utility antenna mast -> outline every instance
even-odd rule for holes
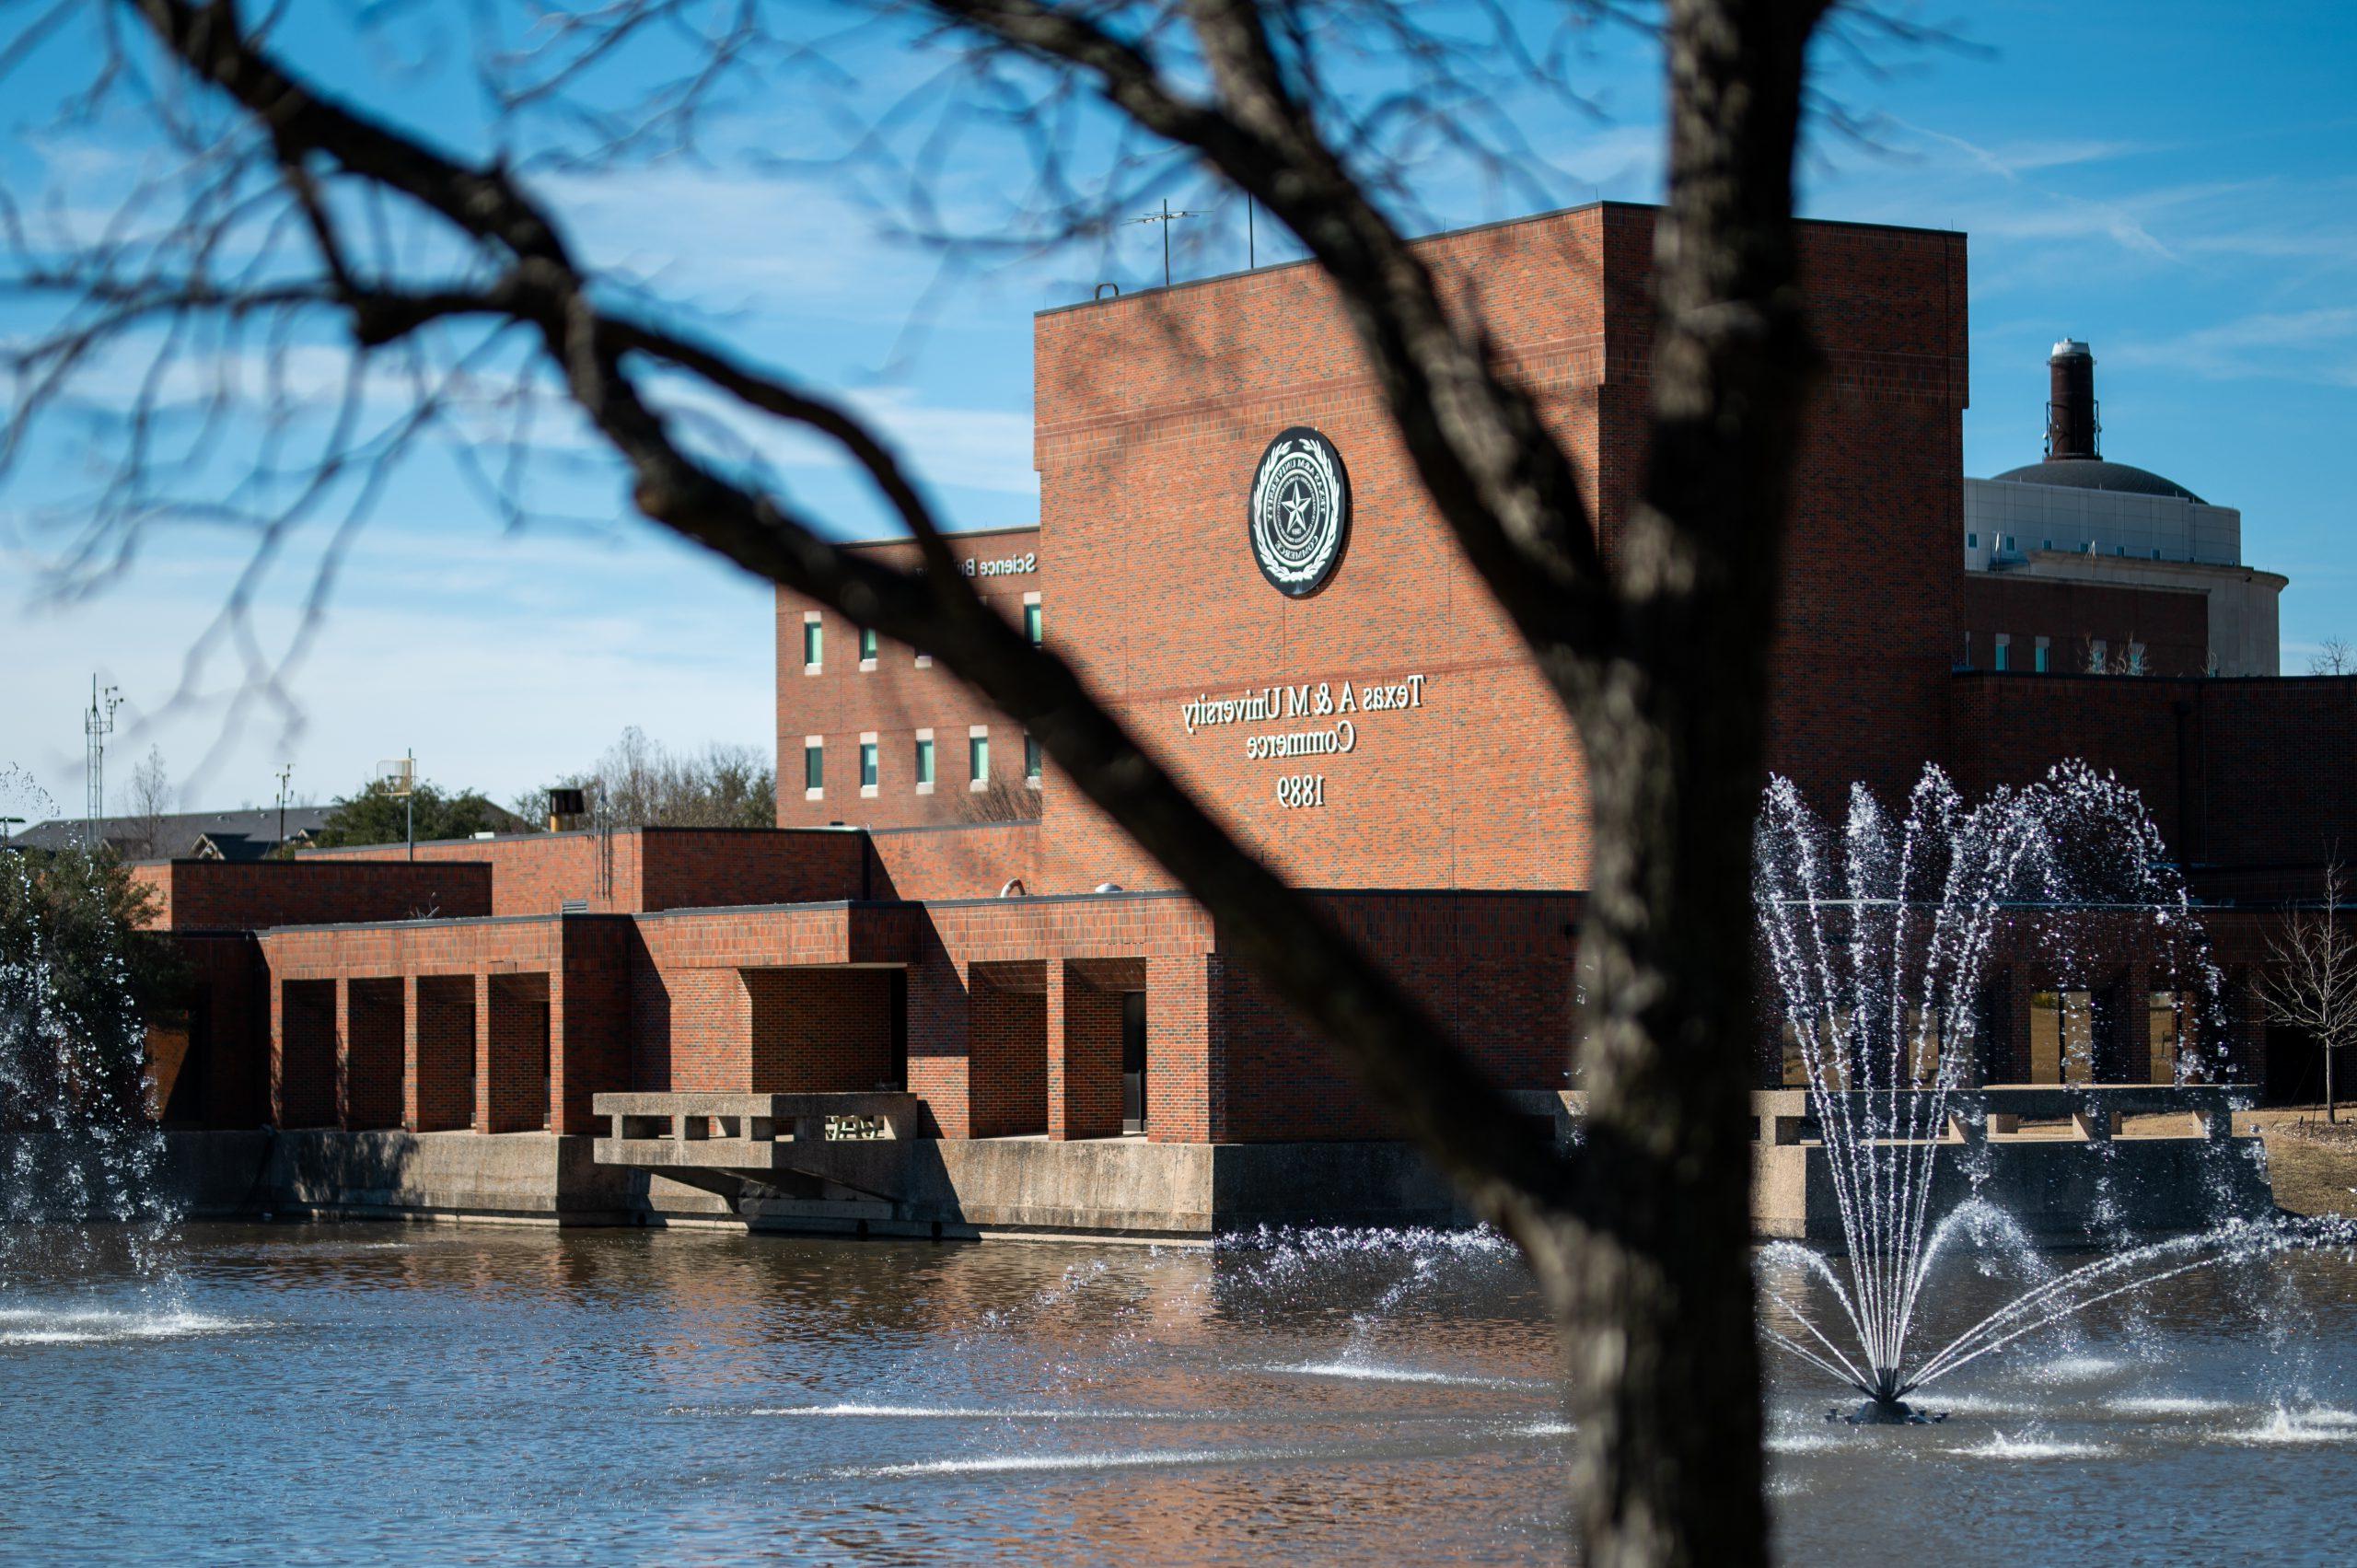
[[[414,860],[414,832],[413,800],[415,777],[412,749],[402,758],[379,762],[378,774],[388,794],[403,801],[408,859]]]
[[[1165,282],[1167,288],[1172,284],[1172,264],[1170,233],[1170,225],[1177,221],[1202,215],[1190,211],[1172,211],[1166,197],[1158,213],[1151,213],[1131,220],[1126,220],[1126,224],[1161,224],[1162,231],[1166,277]]]
[[[87,796],[84,846],[87,853],[95,854],[100,842],[99,825],[106,814],[103,781],[103,760],[105,740],[114,730],[114,715],[122,700],[119,689],[110,684],[101,690],[98,677],[94,673],[91,703],[85,714]]]
[[[286,838],[285,828],[285,816],[288,801],[293,763],[289,761],[284,765],[277,775],[279,788],[277,804],[278,807],[278,835],[276,853],[284,854]]]

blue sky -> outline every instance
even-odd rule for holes
[[[1875,72],[1829,55],[1826,84],[1869,134],[1812,133],[1803,183],[1809,215],[1964,229],[1970,237],[1972,403],[1966,421],[1967,472],[1989,474],[2038,455],[2047,346],[2066,333],[2094,343],[2107,456],[2154,468],[2245,515],[2245,559],[2293,577],[2282,602],[2285,668],[2296,673],[2320,638],[2357,634],[2357,20],[2344,6],[2280,5],[2254,13],[2189,4],[2053,3],[1975,6],[1959,24],[1974,48],[1889,52]],[[213,654],[189,663],[250,543],[192,528],[158,531],[125,572],[62,603],[44,568],[57,549],[19,489],[0,495],[0,752],[69,811],[82,799],[80,720],[94,670],[127,696],[108,772],[113,796],[151,744],[161,749],[191,807],[268,802],[286,760],[298,793],[322,799],[357,785],[377,760],[413,748],[427,776],[506,796],[586,763],[628,723],[675,747],[720,740],[771,747],[772,648],[768,590],[726,565],[620,517],[621,495],[552,429],[546,509],[582,520],[506,527],[442,463],[424,461],[394,484],[343,563],[317,636],[285,675],[293,713],[231,707],[241,670]],[[725,155],[706,163],[541,180],[588,252],[693,304],[709,329],[815,383],[845,389],[897,438],[956,523],[981,528],[1036,519],[1029,429],[1030,312],[1084,296],[1094,281],[1158,282],[1160,244],[1151,225],[1117,229],[1109,244],[956,268],[896,232],[905,213],[872,179],[784,156],[825,144],[827,118],[923,83],[922,53],[889,39],[855,47],[852,84],[830,107],[749,94],[718,124]],[[1658,72],[1641,44],[1602,38],[1581,65],[1595,116],[1533,110],[1527,124],[1553,200],[1654,199],[1659,192]],[[480,110],[460,81],[320,23],[302,43],[312,67],[350,95],[463,143]],[[100,129],[63,136],[18,103],[0,170],[14,190],[105,182],[135,152]],[[969,139],[935,185],[946,221],[984,230],[1003,221],[1026,171],[1011,148]],[[797,502],[849,534],[873,531],[877,518],[846,476],[810,444],[765,439],[760,455]],[[299,537],[260,589],[254,625],[273,661],[295,632],[325,534]],[[1507,216],[1538,203],[1437,168],[1417,187],[1418,220],[1434,226]],[[1183,225],[1182,276],[1242,263],[1242,215],[1230,207]],[[63,443],[37,466],[64,473],[82,456]],[[1261,224],[1262,261],[1293,253]]]

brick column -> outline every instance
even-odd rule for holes
[[[402,977],[403,1040],[402,1093],[402,1127],[412,1133],[421,1131],[419,1028],[419,985],[415,974]]]
[[[1083,974],[1074,965],[1051,960],[1047,966],[1048,1005],[1047,1014],[1049,1135],[1051,1140],[1116,1137],[1121,1133],[1121,992],[1097,982],[1109,979],[1105,973]],[[1126,977],[1134,984],[1134,970]]]
[[[268,993],[268,1039],[266,1044],[266,1090],[268,1120],[273,1126],[283,1128],[284,1124],[285,1101],[284,1087],[284,981],[275,974],[266,973],[264,981]]]
[[[352,1073],[351,985],[348,978],[339,975],[332,982],[334,988],[335,1126],[343,1131],[352,1131]]]
[[[1218,1015],[1212,993],[1221,962],[1215,955],[1190,954],[1147,960],[1147,1074],[1148,1136],[1153,1142],[1192,1143],[1218,1141],[1225,1132],[1225,1097],[1216,1092],[1225,1078],[1225,1064],[1217,1038]]]
[[[474,1085],[472,1127],[477,1133],[492,1131],[491,1086],[493,1045],[491,978],[486,972],[472,975],[474,996]]]
[[[560,939],[558,958],[546,978],[546,1015],[547,1092],[546,1124],[549,1131],[560,1134],[577,1130],[568,1124],[566,1086],[567,1066],[565,1045],[563,943]]]
[[[1068,993],[1079,985],[1067,964],[1054,958],[1045,963],[1045,1006],[1047,1134],[1051,1141],[1065,1141],[1073,1137],[1070,1110],[1070,1081],[1072,1074],[1068,1048],[1066,1011]]]

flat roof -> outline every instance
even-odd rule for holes
[[[1411,246],[1527,224],[1536,224],[1586,212],[1617,209],[1660,214],[1667,209],[1663,204],[1602,199],[1577,204],[1409,237]],[[1088,299],[1035,310],[1035,319],[1117,303],[1125,299],[1168,293],[1318,264],[1313,257],[1224,273],[1160,285],[1149,285],[1106,299]],[[1965,238],[1965,231],[1856,220],[1802,217],[1794,221],[1805,227],[1871,229],[1888,232]]]

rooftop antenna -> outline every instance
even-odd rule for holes
[[[1151,213],[1131,220],[1125,220],[1129,224],[1159,223],[1162,226],[1166,280],[1166,287],[1171,286],[1172,279],[1172,266],[1169,226],[1178,220],[1202,215],[1196,212],[1182,210],[1174,212],[1165,198],[1158,213]]]
[[[413,802],[415,774],[413,749],[402,758],[381,761],[378,766],[378,778],[388,794],[404,802],[405,829],[408,859],[414,860],[414,832]]]
[[[103,761],[105,738],[113,732],[115,714],[122,700],[118,687],[108,685],[101,690],[97,675],[93,676],[91,704],[85,714],[87,780],[85,852],[95,853],[100,842],[99,825],[104,817]]]
[[[278,831],[277,849],[283,853],[286,842],[285,818],[289,796],[289,788],[293,765],[290,761],[283,765],[277,775],[279,786],[278,802]]]

